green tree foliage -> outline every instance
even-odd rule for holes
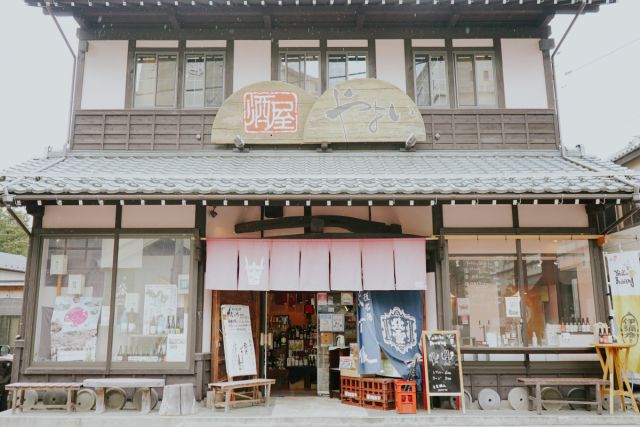
[[[0,211],[0,252],[4,252],[22,255],[26,256],[28,248],[28,236],[20,226],[16,222],[7,211],[3,207]],[[30,218],[23,210],[14,210],[18,217],[28,226],[30,226]]]

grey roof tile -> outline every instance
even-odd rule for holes
[[[516,193],[522,194],[565,193],[631,193],[635,172],[602,159],[591,157],[564,157],[557,151],[421,151],[412,153],[360,151],[321,153],[306,151],[283,150],[279,151],[256,151],[249,153],[178,153],[98,152],[94,153],[74,152],[63,156],[32,160],[4,171],[5,181],[0,183],[0,188],[14,194],[165,194],[189,195],[194,194],[244,195],[281,194],[300,195],[343,194],[347,195],[366,194],[493,194]]]

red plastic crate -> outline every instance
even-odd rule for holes
[[[362,406],[370,409],[387,410],[391,410],[395,409],[395,403],[394,380],[386,378],[362,378]]]
[[[341,403],[356,406],[361,406],[362,400],[362,395],[361,378],[353,377],[347,377],[341,376],[341,386],[340,391]]]
[[[416,381],[395,380],[395,388],[396,410],[398,414],[415,414],[417,409],[416,400]]]

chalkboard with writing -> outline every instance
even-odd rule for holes
[[[463,385],[463,381],[458,331],[424,331],[422,336],[423,352],[423,357],[425,376],[426,389],[429,395],[457,396],[461,397],[462,410],[464,411]]]

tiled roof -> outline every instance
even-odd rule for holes
[[[31,194],[83,194],[106,195],[133,194],[216,195],[349,195],[456,194],[631,193],[635,172],[604,160],[592,157],[566,157],[555,151],[428,151],[406,152],[356,151],[327,153],[293,150],[240,153],[227,152],[219,153],[134,153],[130,152],[90,153],[73,152],[64,156],[35,159],[4,171],[4,181],[0,183],[0,190],[18,195]]]
[[[26,268],[26,257],[19,255],[12,254],[3,252],[0,252],[0,270],[7,270],[11,271],[24,272]]]
[[[616,153],[612,156],[608,159],[613,162],[616,162],[624,157],[640,148],[640,136],[636,136],[622,149]]]

